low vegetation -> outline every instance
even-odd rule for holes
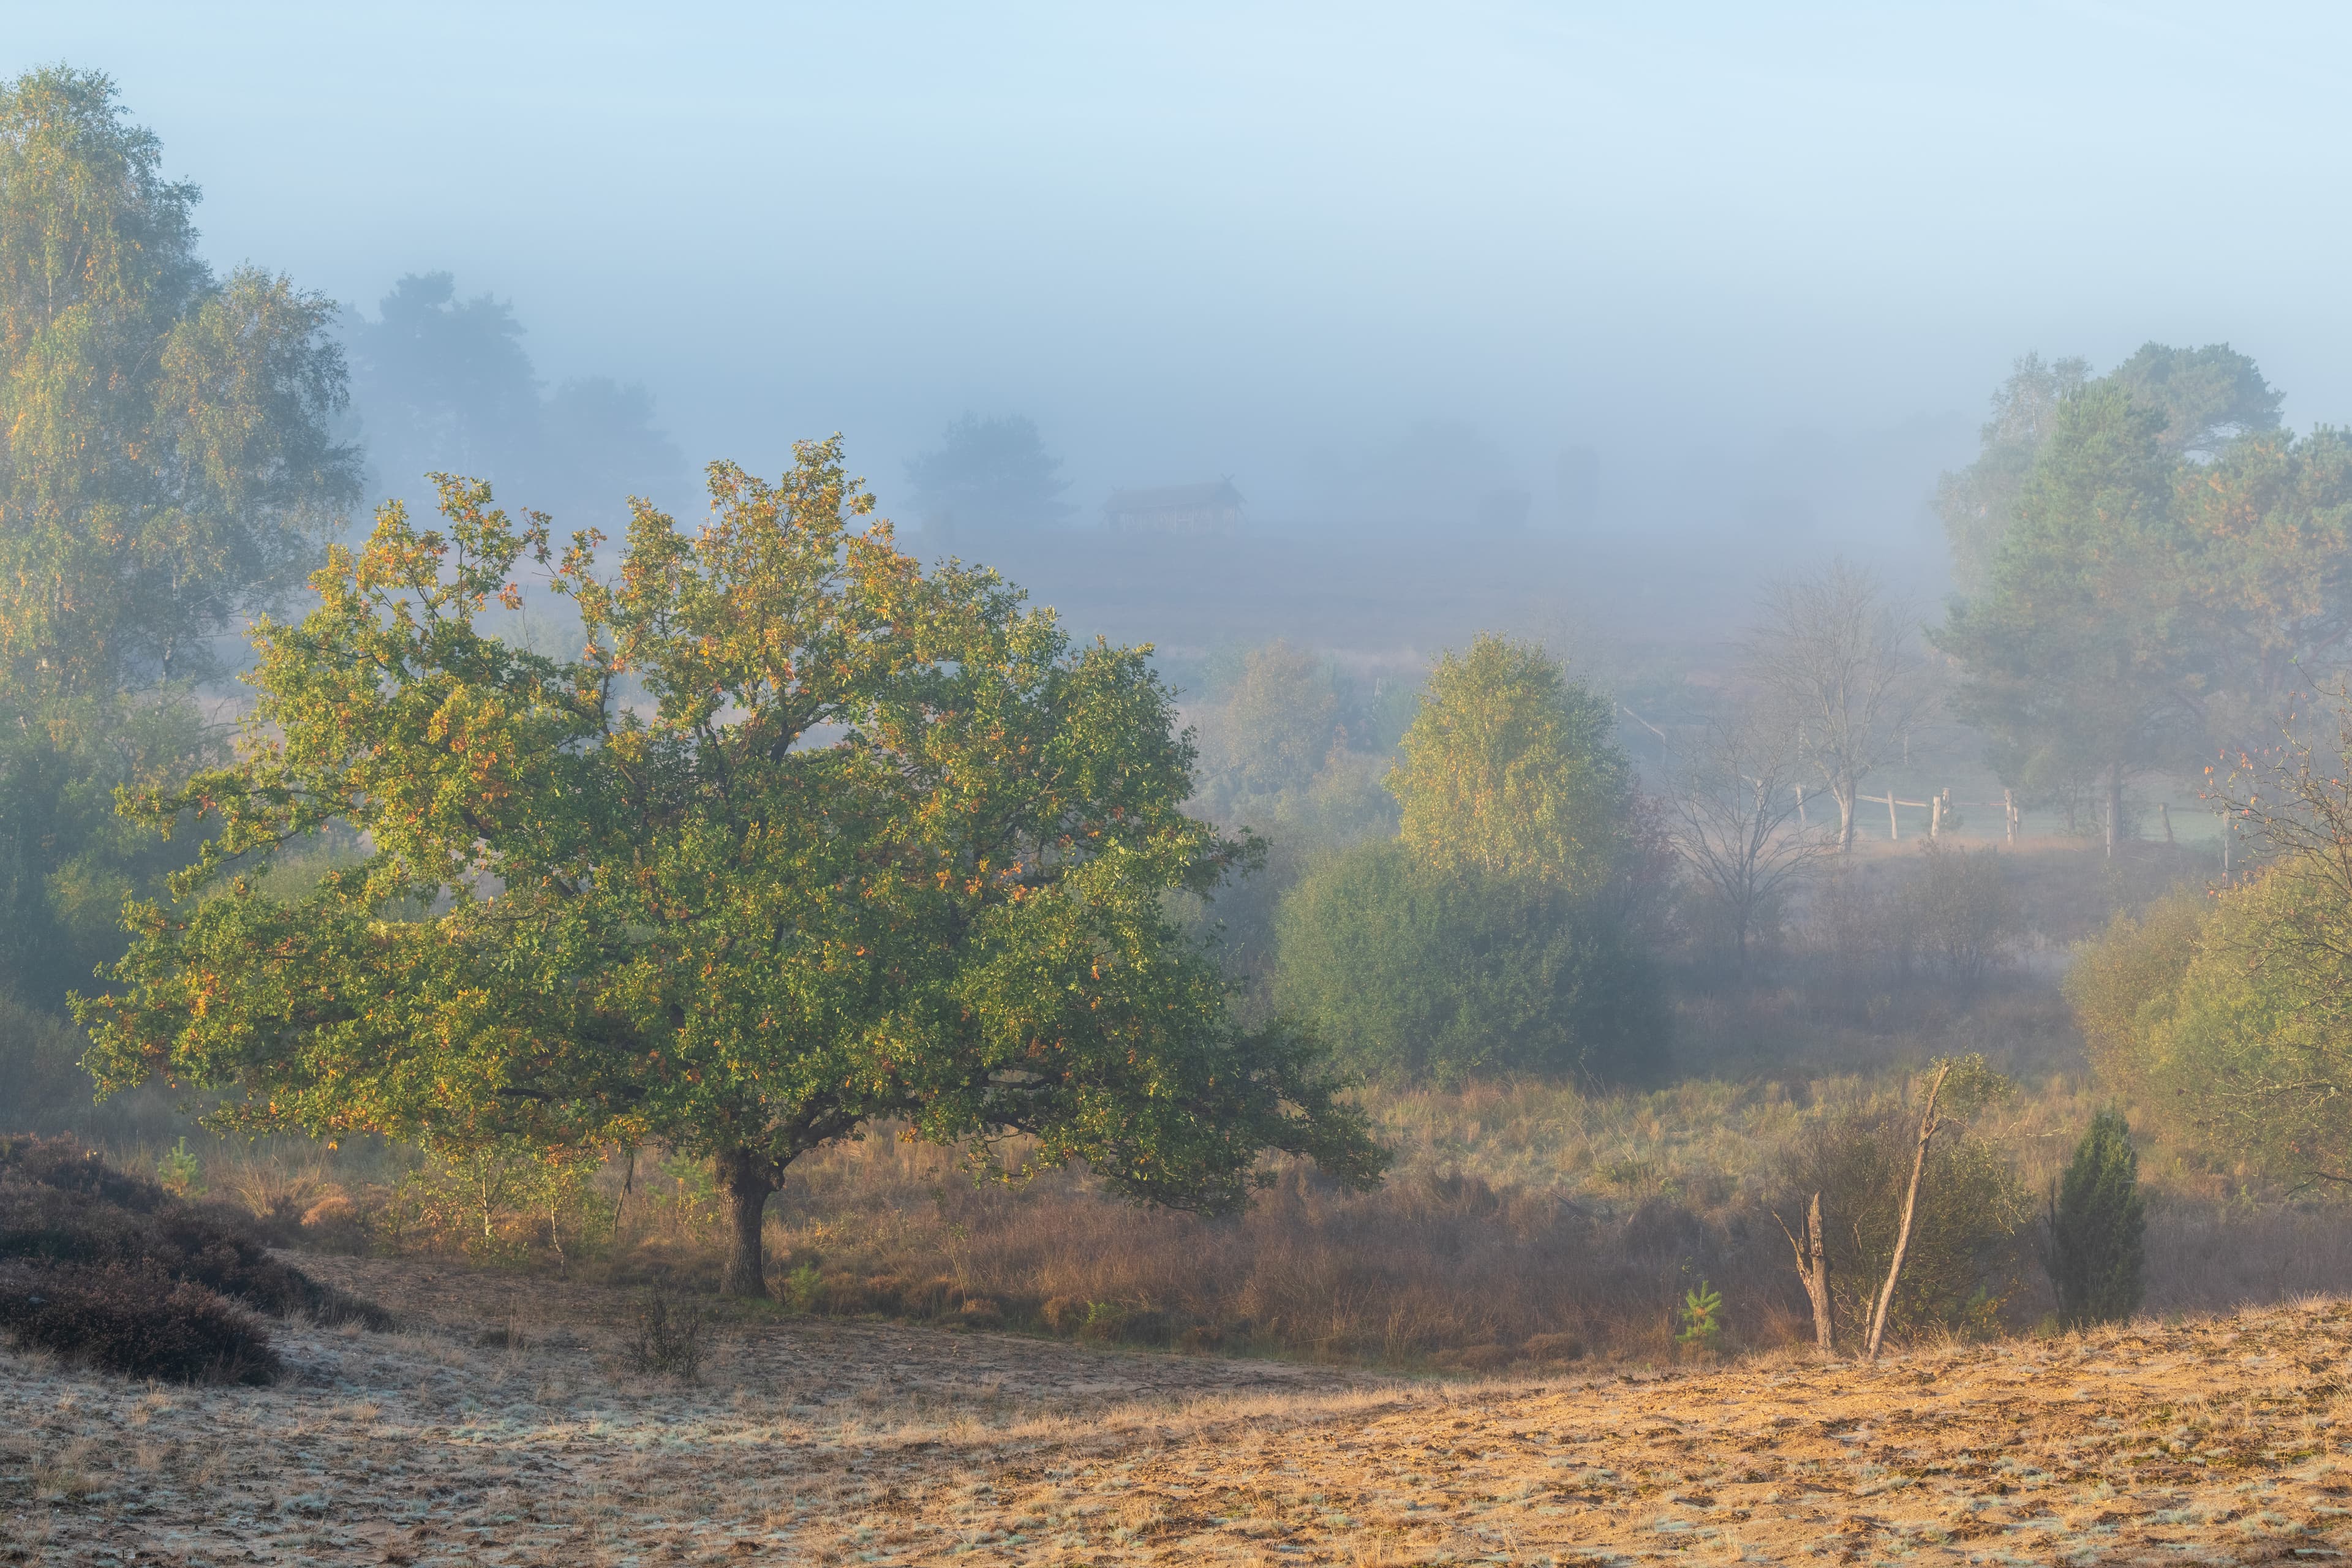
[[[190,1204],[151,1181],[124,1173],[68,1139],[44,1139],[0,1137],[0,1331],[20,1347],[42,1349],[113,1373],[169,1381],[266,1381],[280,1369],[268,1335],[252,1313],[384,1329],[390,1321],[381,1309],[318,1281],[270,1253],[265,1217],[221,1205]]]

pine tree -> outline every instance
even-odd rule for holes
[[[2043,1261],[2058,1300],[2058,1319],[2068,1328],[2123,1320],[2137,1310],[2144,1293],[2145,1202],[2138,1189],[2137,1158],[2126,1120],[2118,1110],[2100,1111],[2081,1142],[2064,1175],[2051,1189]]]

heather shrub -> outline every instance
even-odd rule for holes
[[[372,1304],[320,1282],[270,1255],[255,1222],[227,1206],[174,1199],[156,1183],[116,1170],[67,1139],[0,1138],[0,1258],[43,1264],[150,1268],[278,1316],[299,1314],[327,1321],[358,1321],[373,1328],[390,1327],[390,1316]]]
[[[656,1289],[644,1299],[623,1353],[632,1369],[643,1374],[664,1375],[688,1384],[698,1381],[707,1351],[709,1319],[706,1310],[696,1302],[677,1300],[667,1289]]]
[[[131,1377],[184,1383],[264,1383],[277,1377],[282,1366],[257,1321],[214,1290],[154,1268],[123,1263],[37,1267],[20,1262],[0,1266],[0,1328],[20,1349],[42,1348],[75,1363]]]

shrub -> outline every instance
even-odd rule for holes
[[[89,1109],[94,1094],[93,1083],[79,1064],[89,1041],[67,1022],[0,991],[0,1114],[17,1126],[40,1125]]]
[[[272,1256],[252,1219],[221,1205],[188,1203],[173,1197],[155,1182],[118,1171],[67,1139],[0,1138],[0,1258],[51,1265],[147,1267],[280,1317],[299,1313],[327,1321],[358,1321],[374,1329],[391,1326],[383,1310],[312,1279]]]
[[[2071,1328],[2126,1319],[2138,1308],[2144,1294],[2145,1202],[2138,1187],[2137,1157],[2123,1114],[2111,1109],[2096,1115],[2061,1180],[2052,1184],[2042,1256],[2057,1299],[2061,1323]]]
[[[1285,901],[1277,920],[1276,1004],[1317,1026],[1341,1055],[1371,1074],[1453,1084],[1476,1074],[1533,1071],[1608,1081],[1650,1079],[1664,1070],[1664,1011],[1654,968],[1626,929],[1597,899],[1555,884],[1426,868],[1399,841],[1364,845],[1321,863]]]
[[[2102,935],[2082,947],[2064,979],[2064,991],[2093,1065],[2102,1080],[2116,1093],[2137,1093],[2144,1080],[2145,1044],[2152,1023],[2168,1013],[2196,952],[2209,908],[2202,895],[2184,892],[2158,900],[2138,917],[2118,911]]]
[[[211,1382],[263,1383],[277,1377],[282,1366],[259,1325],[215,1291],[153,1268],[122,1264],[37,1268],[21,1263],[0,1266],[0,1326],[19,1347],[47,1349],[72,1362],[131,1377],[185,1383]]]
[[[1972,852],[1947,840],[1931,839],[1924,846],[1920,868],[1905,885],[1900,899],[1900,918],[1910,946],[1961,991],[1973,992],[2005,960],[2016,942],[2019,914],[2004,876],[1998,849],[1988,847]]]
[[[2000,1149],[1961,1129],[1947,1129],[1930,1145],[1905,1265],[1889,1313],[1889,1331],[1897,1337],[1932,1327],[1989,1332],[2011,1285],[2017,1233],[2030,1215],[2029,1201]],[[1780,1213],[1801,1212],[1811,1193],[1821,1193],[1833,1307],[1845,1334],[1859,1333],[1866,1324],[1893,1254],[1916,1146],[1917,1117],[1899,1105],[1852,1107],[1822,1119],[1799,1137],[1782,1162],[1781,1175],[1794,1201],[1780,1205]]]
[[[666,1290],[656,1290],[646,1296],[637,1316],[633,1333],[624,1347],[624,1353],[633,1369],[642,1373],[667,1375],[684,1384],[698,1381],[707,1348],[708,1313],[698,1303],[676,1301]]]
[[[2137,936],[2100,950],[2116,973],[2100,978],[2101,1016],[2121,1016],[2102,1062],[2120,1067],[2116,1087],[2132,1089],[2157,1129],[2199,1152],[2218,1168],[2254,1173],[2296,1186],[2341,1185],[2352,1173],[2343,1152],[2352,1146],[2352,1099],[2338,1090],[2352,1059],[2346,1021],[2352,1016],[2352,931],[2325,865],[2292,858],[2217,895],[2191,928],[2148,921]],[[2150,987],[2135,1009],[2105,997],[2143,976]]]

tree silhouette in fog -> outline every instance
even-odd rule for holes
[[[910,461],[906,469],[916,492],[919,510],[929,525],[942,532],[958,528],[998,529],[1048,524],[1065,518],[1071,509],[1059,499],[1069,484],[1058,476],[1061,461],[1046,452],[1034,421],[1020,416],[987,417],[968,414],[948,425],[939,447]]]

